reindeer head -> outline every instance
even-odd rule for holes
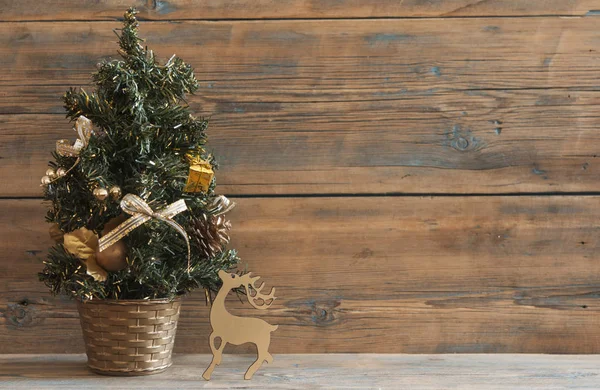
[[[270,292],[266,295],[261,292],[264,286],[264,282],[259,285],[261,286],[255,286],[256,281],[260,280],[260,276],[252,277],[250,272],[241,276],[233,273],[228,273],[222,270],[217,273],[223,282],[224,287],[231,289],[235,288],[244,287],[246,292],[248,302],[257,309],[264,310],[271,306],[276,297],[274,296],[275,292],[275,288],[272,288]]]

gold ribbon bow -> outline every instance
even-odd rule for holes
[[[82,115],[77,118],[74,130],[77,131],[79,137],[71,146],[71,142],[67,139],[61,139],[56,142],[56,153],[64,157],[77,157],[77,159],[74,163],[62,176],[58,176],[49,182],[52,183],[68,173],[77,166],[80,161],[79,153],[87,146],[90,138],[93,133],[92,127],[92,123],[89,119]]]
[[[188,209],[185,202],[182,198],[157,212],[154,212],[144,200],[133,194],[126,194],[120,202],[121,209],[132,216],[107,234],[99,239],[98,251],[101,252],[115,243],[146,222],[154,218],[162,221],[168,224],[179,232],[184,238],[187,244],[188,260],[188,266],[187,271],[190,272],[190,264],[191,254],[189,238],[183,227],[170,218]]]
[[[81,150],[87,147],[90,138],[93,132],[92,127],[92,123],[89,119],[82,115],[76,120],[75,129],[78,134],[78,138],[72,146],[68,139],[61,139],[56,142],[56,152],[60,155],[66,157],[78,157]]]

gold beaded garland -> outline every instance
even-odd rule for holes
[[[46,175],[41,178],[41,184],[45,186],[50,184],[52,181],[52,179],[48,176]]]
[[[45,175],[51,178],[51,179],[55,179],[57,176],[57,175],[54,169],[50,168],[46,171]]]
[[[108,191],[104,188],[98,187],[93,190],[93,194],[98,200],[102,201],[106,199],[108,195]]]
[[[121,198],[122,192],[120,187],[118,186],[113,186],[109,188],[109,193],[112,199],[112,200],[117,201]]]
[[[67,172],[65,168],[61,167],[57,169],[56,172],[57,177],[65,177]]]

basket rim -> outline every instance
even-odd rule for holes
[[[181,301],[183,296],[179,295],[172,298],[146,299],[96,299],[86,300],[76,299],[77,303],[86,305],[91,304],[97,304],[120,305],[145,305],[165,303],[169,303],[177,301]]]

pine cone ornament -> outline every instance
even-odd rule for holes
[[[222,215],[215,216],[215,215],[202,214],[193,218],[192,232],[190,233],[190,237],[197,243],[202,252],[207,258],[211,258],[221,252],[230,239],[229,232],[231,228],[231,223]]]

